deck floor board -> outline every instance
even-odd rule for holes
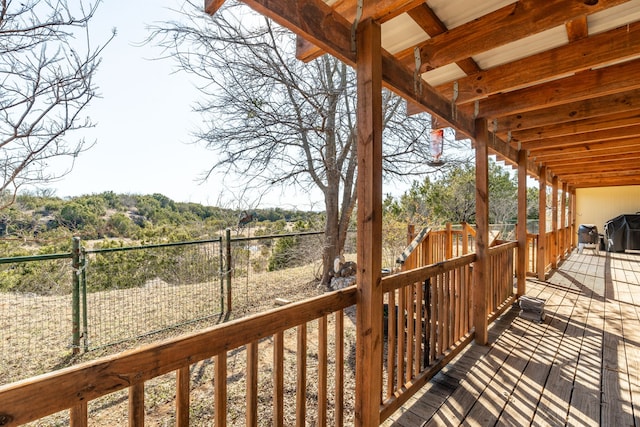
[[[615,253],[584,251],[581,255],[574,251],[545,282],[528,279],[526,295],[545,298],[546,320],[540,324],[519,318],[517,306],[509,310],[490,327],[490,346],[472,345],[456,358],[385,422],[384,426],[495,425],[581,425],[596,426],[619,425],[640,425],[640,298],[640,253]]]

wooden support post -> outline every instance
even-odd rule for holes
[[[569,229],[570,237],[570,250],[573,250],[576,246],[577,242],[576,233],[577,233],[576,226],[576,195],[575,188],[571,188],[569,192],[569,219],[570,225]]]
[[[546,278],[545,270],[546,266],[546,258],[545,254],[546,246],[546,202],[547,184],[546,177],[547,175],[546,166],[542,166],[539,175],[539,227],[538,236],[537,259],[537,265],[536,267],[538,279],[544,281]]]
[[[214,425],[217,427],[226,427],[227,399],[227,354],[225,350],[214,357],[215,370],[214,373],[214,420]]]
[[[70,427],[88,427],[88,406],[87,401],[83,401],[83,402],[74,407],[70,408],[70,417],[69,422]]]
[[[128,401],[129,407],[129,427],[143,427],[145,419],[145,403],[144,388],[145,386],[143,382],[133,384],[129,388],[129,397]]]
[[[552,179],[552,233],[553,238],[552,238],[551,261],[552,269],[557,269],[558,263],[559,246],[558,244],[559,240],[558,233],[558,178],[554,175]]]
[[[449,221],[446,224],[446,246],[445,250],[446,258],[447,260],[453,258],[453,246],[452,229],[452,225]]]
[[[382,396],[382,321],[383,295],[381,283],[382,198],[382,86],[381,29],[379,24],[369,19],[359,24],[357,30],[357,107],[358,141],[357,152],[358,160],[357,197],[358,201],[357,218],[357,304],[356,373],[355,426],[378,426],[380,422],[380,407]]]
[[[568,186],[566,182],[562,182],[561,201],[561,227],[560,225],[561,233],[561,241],[560,248],[561,260],[565,260],[568,252],[568,243],[567,236],[568,238],[567,223],[567,196],[568,198],[567,190]]]
[[[189,427],[190,396],[190,371],[189,366],[184,366],[176,371],[176,427]]]
[[[486,345],[488,341],[487,299],[488,281],[490,276],[488,251],[489,237],[489,206],[488,163],[488,141],[489,135],[486,119],[477,119],[475,123],[476,133],[475,149],[476,157],[476,223],[477,227],[476,242],[476,260],[474,264],[474,272],[475,278],[473,300],[475,335],[476,344]]]
[[[527,159],[527,154],[525,150],[518,151],[518,196],[517,219],[517,235],[518,245],[516,271],[517,285],[517,298],[526,294],[526,272],[527,268],[526,261],[526,257],[528,249],[527,240]]]

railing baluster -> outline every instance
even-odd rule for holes
[[[284,424],[284,346],[284,332],[279,332],[274,335],[273,364],[273,423],[274,427],[282,427]]]
[[[307,349],[307,327],[306,323],[298,326],[297,331],[297,376],[296,399],[296,426],[300,427],[305,426],[306,420],[306,379]]]
[[[88,406],[86,401],[85,401],[70,409],[70,427],[88,427]]]
[[[416,321],[415,342],[414,374],[416,377],[420,372],[421,363],[422,357],[422,347],[423,325],[423,290],[422,283],[416,283],[415,286]]]
[[[318,319],[318,425],[323,426],[327,424],[327,353],[327,316],[325,315]]]
[[[189,425],[190,390],[190,371],[188,365],[177,370],[176,377],[176,425],[179,427],[188,427]]]
[[[128,401],[129,405],[129,427],[143,427],[144,425],[145,414],[144,397],[144,382],[140,382],[132,385],[129,388],[129,397]]]
[[[405,345],[405,341],[404,337],[405,333],[405,319],[406,297],[406,293],[404,289],[400,289],[398,292],[399,296],[399,300],[397,318],[397,382],[396,389],[400,389],[403,385],[404,371]]]
[[[438,277],[438,294],[439,298],[438,305],[439,316],[438,323],[438,357],[444,353],[445,343],[446,330],[446,326],[445,320],[447,313],[445,302],[446,294],[445,281],[444,274],[440,274]]]
[[[412,378],[413,362],[413,341],[415,320],[414,311],[414,285],[410,285],[405,287],[407,302],[407,320],[406,343],[406,350],[407,354],[406,359],[405,382],[409,382]]]
[[[388,293],[387,318],[387,384],[386,397],[389,398],[393,395],[394,391],[395,375],[396,347],[396,327],[397,323],[396,318],[396,291],[394,290]]]
[[[258,341],[253,341],[247,345],[246,352],[247,365],[246,368],[246,425],[249,427],[257,426],[258,420],[258,411],[257,413],[258,399],[257,393],[258,385]]]
[[[335,364],[335,427],[342,427],[344,418],[344,311],[340,310],[335,313]]]
[[[454,300],[453,317],[453,329],[454,333],[453,338],[453,342],[457,341],[461,335],[460,328],[460,297],[459,274],[459,269],[455,269],[451,271]]]
[[[222,352],[214,357],[215,368],[214,377],[214,395],[215,413],[214,415],[216,427],[226,427],[227,397],[227,352]]]

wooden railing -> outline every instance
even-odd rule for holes
[[[516,253],[518,246],[518,242],[497,242],[498,244],[489,249],[489,284],[488,289],[489,297],[488,301],[489,303],[488,308],[490,321],[494,320],[503,310],[505,305],[511,304],[515,298],[514,285],[514,279],[516,274],[515,265]]]
[[[538,253],[537,249],[538,245],[538,239],[539,235],[535,234],[527,233],[526,255],[525,259],[526,271],[527,276],[535,276],[537,273],[537,257]]]
[[[320,425],[328,425],[327,401],[333,401],[333,425],[342,425],[343,417],[345,360],[344,356],[345,318],[344,309],[356,303],[356,288],[352,287],[243,319],[233,321],[193,334],[137,349],[0,387],[0,426],[17,426],[68,409],[71,426],[87,426],[88,402],[123,389],[128,389],[129,401],[129,425],[140,426],[145,422],[145,382],[171,372],[176,372],[175,395],[176,426],[189,426],[190,392],[190,369],[194,364],[213,357],[215,390],[209,406],[214,408],[215,426],[225,426],[227,422],[228,381],[227,354],[243,349],[246,353],[246,369],[244,375],[246,386],[245,408],[238,412],[244,412],[246,425],[257,425],[259,415],[262,420],[271,415],[273,425],[284,425],[284,369],[296,372],[295,389],[296,424],[303,425],[308,422],[306,411],[307,399],[314,398],[317,412],[310,422]],[[317,372],[312,373],[318,386],[314,393],[307,393],[307,364],[310,341],[317,350]],[[295,359],[285,365],[285,335],[298,337],[293,349],[287,347],[287,354],[295,352]],[[333,391],[328,388],[328,353],[334,361]],[[264,408],[258,411],[258,400],[271,402],[272,414],[264,413]],[[307,328],[310,323],[317,324],[317,337],[308,337]],[[272,343],[271,355],[260,355],[266,341]],[[270,387],[263,387],[264,374],[272,373]],[[263,359],[271,356],[272,363],[266,369],[261,369]],[[334,324],[334,332],[328,337],[328,315]],[[260,393],[257,386],[259,373],[261,382]],[[243,423],[236,419],[233,424]]]
[[[262,421],[277,426],[288,424],[342,425],[345,417],[343,410],[353,399],[353,389],[345,386],[345,376],[355,369],[345,357],[345,343],[357,334],[351,321],[345,321],[348,312],[353,316],[353,310],[344,310],[356,303],[356,287],[351,287],[250,317],[223,324],[195,333],[0,387],[0,426],[16,426],[68,409],[70,426],[86,426],[89,418],[89,402],[121,390],[128,390],[130,426],[143,425],[145,418],[145,383],[153,379],[175,371],[175,423],[179,426],[189,426],[191,372],[200,361],[212,359],[214,392],[205,405],[213,408],[213,425],[224,426],[230,421],[234,424],[258,425],[258,413]],[[384,324],[386,344],[380,368],[384,379],[381,396],[380,419],[385,420],[466,346],[473,340],[473,279],[472,268],[477,254],[468,254],[385,277],[382,281],[386,311]],[[490,272],[487,317],[492,322],[514,298],[513,279],[516,242],[505,242],[489,249]],[[232,397],[227,385],[241,376],[246,384],[241,407],[230,411],[227,406]],[[454,231],[450,229],[437,235],[428,248],[433,249],[436,242],[465,248],[463,232],[457,245]],[[246,366],[242,373],[232,372],[227,362],[228,356],[243,353]],[[295,373],[293,380],[288,377],[285,388],[284,371]],[[318,386],[307,394],[311,377]],[[455,254],[452,248],[433,253]],[[295,408],[295,415],[290,411],[285,412],[284,407]],[[315,414],[306,412],[313,406]],[[236,415],[228,421],[230,412]]]
[[[547,232],[545,236],[545,273],[551,270],[553,267],[566,258],[573,248],[571,244],[571,227],[566,227],[562,229],[558,229],[557,235],[552,232]],[[526,274],[530,276],[537,276],[538,244],[539,234],[535,234],[527,233],[526,268]]]
[[[433,230],[429,228],[425,228],[414,235],[409,235],[409,245],[397,261],[401,266],[402,271],[406,271],[420,267],[440,262],[464,255],[469,253],[475,251],[475,238],[476,232],[474,228],[463,222],[459,228],[453,228],[451,224],[447,224],[446,228],[442,230]]]
[[[380,418],[385,420],[406,401],[464,347],[473,339],[471,324],[472,315],[472,282],[471,265],[475,259],[475,253],[432,265],[422,267],[383,278],[382,284],[386,302],[385,328],[387,345],[382,368],[385,377]]]

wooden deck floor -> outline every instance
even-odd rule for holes
[[[527,295],[546,299],[546,320],[539,324],[518,317],[518,310],[515,306],[490,328],[490,346],[472,345],[440,373],[383,425],[390,426],[493,425],[508,426],[640,426],[640,254],[621,254],[601,252],[598,257],[589,249],[582,254],[573,253],[546,282],[527,281]]]

